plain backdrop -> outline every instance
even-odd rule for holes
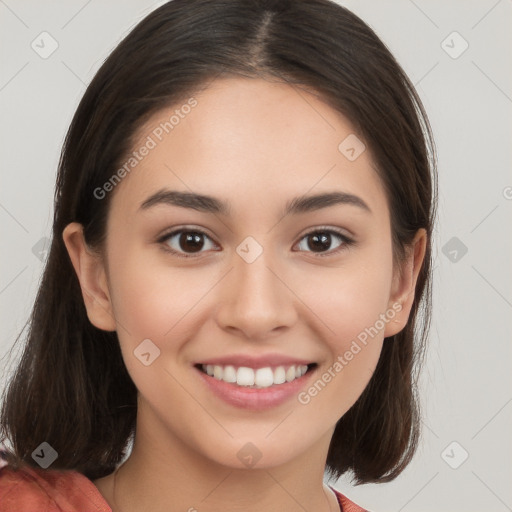
[[[511,144],[512,138],[512,0],[430,0],[362,1],[348,0],[340,2],[367,21],[391,50],[415,84],[429,115],[437,144],[439,164],[439,221],[435,236],[434,316],[427,362],[422,381],[424,428],[420,449],[409,467],[393,483],[353,487],[348,479],[340,479],[335,486],[361,505],[380,512],[512,510],[512,428],[511,344],[512,304],[512,242],[511,238],[512,202]],[[6,354],[29,316],[42,270],[51,227],[54,180],[63,138],[84,89],[108,54],[135,24],[158,5],[148,0],[71,0],[65,1],[0,0],[0,129],[1,157],[0,220],[1,236],[0,307],[1,313],[0,358]],[[14,365],[5,358],[0,361],[0,391]],[[56,50],[45,58],[34,47],[44,37],[46,51]]]

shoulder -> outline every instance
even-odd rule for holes
[[[356,504],[344,495],[332,487],[330,487],[335,494],[338,499],[340,506],[342,512],[370,512]]]
[[[0,467],[0,512],[45,512],[112,512],[92,481],[79,472],[70,470],[48,470],[26,466],[15,470],[8,466]]]

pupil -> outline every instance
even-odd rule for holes
[[[181,234],[180,239],[180,247],[183,249],[187,249],[187,244],[191,252],[196,252],[201,250],[204,244],[201,234],[193,232],[187,232]]]
[[[182,249],[187,247],[193,252],[197,252],[201,250],[204,244],[201,234],[192,232],[181,233],[180,240],[180,246]],[[308,244],[310,249],[320,252],[324,250],[328,250],[330,245],[330,235],[326,233],[316,233],[308,236]]]
[[[329,249],[330,243],[330,238],[329,240],[330,235],[325,233],[320,233],[318,234],[312,234],[309,238],[309,242],[313,242],[308,244],[310,249],[322,251],[323,250]]]

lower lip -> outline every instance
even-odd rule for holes
[[[293,397],[296,396],[309,380],[316,368],[311,369],[307,373],[291,382],[275,385],[265,388],[249,388],[240,386],[222,381],[208,375],[194,367],[202,380],[214,394],[229,404],[238,408],[254,410],[264,410],[279,406]]]

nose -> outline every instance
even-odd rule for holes
[[[233,269],[223,281],[223,285],[217,310],[217,323],[222,328],[248,340],[261,340],[280,335],[294,324],[297,319],[296,301],[298,300],[293,292],[294,283],[287,282],[286,272],[281,265],[277,265],[275,258],[271,261],[270,255],[271,251],[263,250],[262,254],[254,261],[249,263],[235,253],[233,257]]]

